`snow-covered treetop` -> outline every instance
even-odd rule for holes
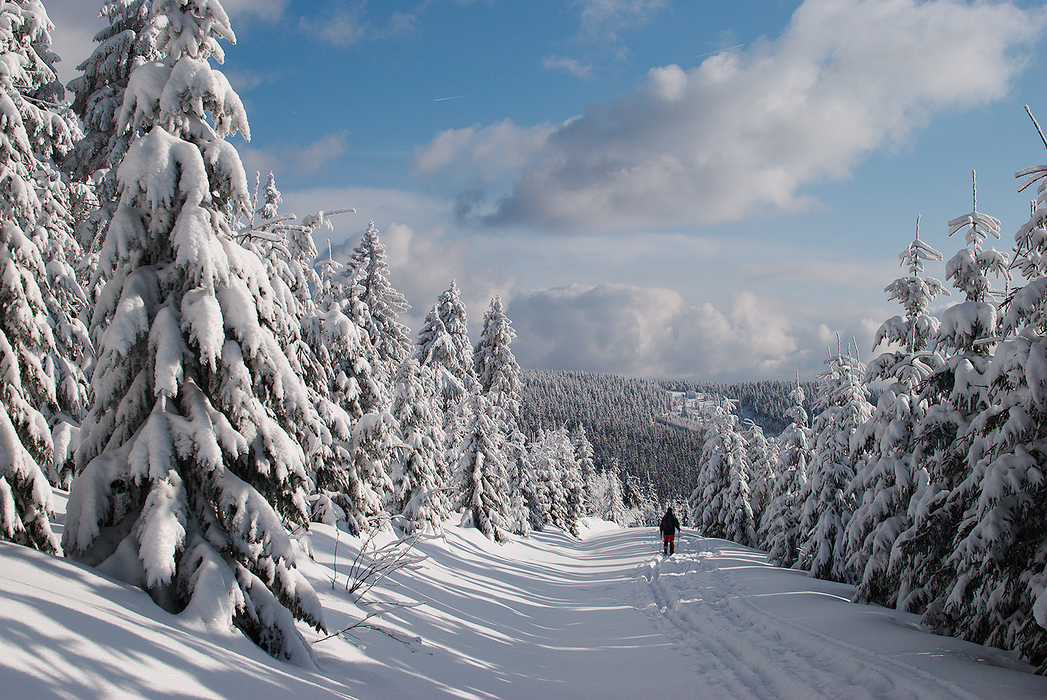
[[[997,218],[977,210],[977,188],[976,171],[972,169],[972,187],[973,207],[971,212],[951,220],[947,224],[949,228],[948,235],[951,236],[961,230],[966,228],[965,239],[968,246],[977,251],[981,249],[982,243],[991,235],[1000,240],[1001,222]]]
[[[922,350],[938,330],[938,320],[926,313],[931,303],[938,295],[949,295],[947,291],[939,280],[929,277],[920,277],[924,270],[924,261],[941,261],[942,254],[919,238],[919,217],[917,217],[916,232],[914,239],[899,256],[903,266],[907,267],[909,275],[897,279],[885,288],[890,300],[896,300],[905,308],[906,315],[904,319],[897,316],[887,320],[878,330],[874,342],[874,347],[884,342],[896,343],[905,346],[909,354]]]
[[[224,39],[235,45],[236,40],[227,15],[219,0],[153,0],[153,15],[159,19],[157,27],[159,31],[158,44],[162,53],[176,61],[183,57],[202,59],[213,56],[218,63],[224,63],[224,51],[217,39]]]
[[[976,172],[972,169],[972,189],[973,207],[971,212],[948,222],[950,236],[964,229],[967,247],[960,250],[946,265],[946,278],[952,280],[955,287],[964,292],[968,301],[982,302],[1000,293],[993,290],[987,276],[991,273],[1009,280],[1010,274],[1006,256],[993,248],[983,249],[982,244],[990,236],[1000,239],[1001,224],[998,218],[977,211],[977,189]]]

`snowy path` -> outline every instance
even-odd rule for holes
[[[386,693],[373,686],[360,697],[433,697],[435,688],[449,697],[486,698],[602,698],[683,697],[742,700],[746,698],[946,699],[1047,697],[1047,679],[1016,671],[1014,655],[923,632],[915,616],[849,602],[853,588],[767,565],[763,553],[685,532],[678,553],[670,558],[661,557],[653,529],[595,532],[579,543],[556,532],[535,534],[532,540],[494,549],[474,531],[451,531],[449,548],[431,550],[427,578],[404,584],[403,596],[425,601],[425,606],[400,615],[403,632],[420,635],[430,652],[402,667],[424,685],[390,687]],[[387,644],[375,657],[398,653]]]
[[[399,571],[379,597],[421,603],[420,607],[400,609],[381,622],[399,641],[377,631],[359,631],[354,641],[334,638],[315,644],[320,671],[306,671],[273,661],[239,635],[191,628],[156,607],[142,591],[103,578],[72,563],[0,542],[0,698],[224,697],[339,697],[376,700],[426,698],[612,700],[628,698],[790,699],[1047,698],[1047,678],[1027,674],[1014,655],[922,632],[914,616],[848,602],[853,589],[768,566],[760,552],[685,532],[677,555],[663,559],[653,529],[592,530],[580,542],[554,530],[500,547],[473,530],[449,527],[446,540],[419,545],[428,558],[420,571]],[[331,580],[337,542],[342,573],[351,544],[331,528],[318,525],[311,536],[315,559],[302,564],[323,602],[332,630],[359,619],[361,612]]]
[[[881,617],[889,629],[897,618],[910,618],[874,607],[854,606],[847,602],[848,587],[813,581],[795,572],[767,572],[764,555],[718,540],[703,540],[691,536],[684,546],[697,548],[697,553],[681,553],[667,560],[656,559],[646,566],[640,584],[652,598],[652,617],[700,671],[704,688],[699,697],[745,698],[947,698],[966,699],[983,697],[950,680],[947,663],[931,672],[883,651],[884,634],[861,640],[870,628],[854,627],[850,634],[838,634],[846,629],[826,616],[824,605],[837,605],[844,619],[865,611]],[[935,646],[939,640],[914,629],[912,619],[885,631],[892,647],[900,633]],[[799,589],[792,591],[766,585],[768,573],[780,578],[798,576]],[[750,581],[765,584],[756,592],[745,582],[747,571]],[[813,616],[811,606],[820,608]]]

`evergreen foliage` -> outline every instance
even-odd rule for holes
[[[303,449],[295,438],[295,425],[320,426],[317,412],[276,338],[280,312],[263,262],[233,239],[232,220],[250,207],[246,178],[237,152],[223,137],[249,133],[243,106],[223,75],[208,63],[224,59],[219,40],[236,40],[218,0],[156,0],[151,10],[163,59],[139,65],[131,73],[117,129],[137,133],[118,170],[121,202],[106,232],[97,274],[106,280],[92,322],[101,339],[100,355],[93,379],[94,398],[77,458],[84,469],[72,485],[63,544],[67,554],[145,587],[161,605],[210,625],[237,626],[270,654],[306,665],[314,663],[311,651],[294,624],[295,617],[323,630],[323,615],[315,594],[296,568],[294,551],[284,522],[305,523],[310,485]]]

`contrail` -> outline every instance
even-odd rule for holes
[[[433,101],[434,102],[444,101],[458,99],[469,95],[458,95],[456,96],[444,97],[438,98],[434,98]]]
[[[686,60],[693,60],[702,58],[718,54],[724,52],[743,47],[747,44],[742,43],[741,44],[735,45],[707,53],[692,57]]]

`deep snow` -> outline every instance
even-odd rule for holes
[[[337,637],[314,644],[320,670],[308,671],[273,660],[236,632],[192,627],[157,607],[145,593],[66,560],[0,542],[0,696],[6,698],[183,697],[524,698],[629,698],[652,697],[742,698],[1047,698],[1047,678],[1033,675],[1011,654],[923,632],[915,616],[848,602],[853,588],[769,566],[761,552],[684,531],[678,553],[668,560],[661,556],[653,528],[621,530],[597,521],[587,521],[580,541],[553,530],[499,547],[474,530],[448,526],[446,538],[417,545],[426,558],[420,569],[400,571],[370,598],[422,603],[416,608],[397,608],[379,623],[388,633],[357,629],[354,640]],[[363,614],[344,592],[345,572],[359,541],[319,524],[309,537],[315,559],[299,564],[321,597],[332,631],[346,626]],[[337,585],[331,585],[337,543]]]

